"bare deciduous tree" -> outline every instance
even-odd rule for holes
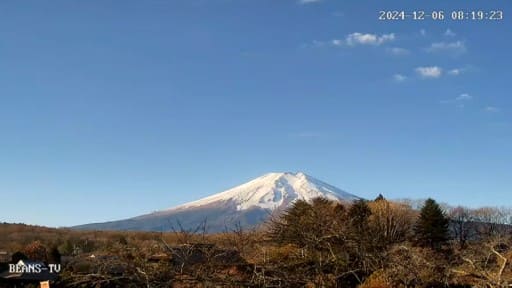
[[[475,218],[472,212],[469,208],[459,206],[448,209],[448,216],[452,222],[450,226],[455,240],[458,244],[460,248],[464,248],[469,240],[475,237],[476,231]]]
[[[501,288],[510,287],[512,274],[510,259],[512,252],[510,247],[504,239],[499,236],[489,240],[487,243],[473,247],[464,251],[461,255],[463,263],[458,267],[451,270],[459,277],[466,277],[471,279],[476,284],[475,287],[496,288]]]
[[[384,199],[382,199],[368,203],[372,213],[369,218],[372,235],[378,242],[387,245],[395,243],[399,243],[405,241],[408,234],[411,231],[415,216],[414,212],[409,205],[402,203],[396,203],[388,201]]]

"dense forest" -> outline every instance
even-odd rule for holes
[[[463,207],[446,207],[429,198],[418,208],[405,201],[389,201],[380,195],[373,201],[360,200],[353,203],[340,203],[318,198],[312,202],[298,201],[285,212],[274,216],[261,228],[246,231],[242,226],[226,227],[225,233],[211,234],[204,233],[207,219],[192,231],[183,229],[176,222],[174,232],[77,231],[15,224],[0,224],[0,251],[12,257],[32,259],[53,263],[62,263],[63,269],[52,287],[349,287],[372,288],[427,287],[510,287],[512,283],[512,245],[509,210],[494,208],[471,209]]]

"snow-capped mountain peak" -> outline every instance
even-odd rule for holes
[[[290,172],[284,172],[282,173],[269,173],[241,185],[199,200],[184,204],[167,210],[180,210],[215,205],[225,205],[234,206],[239,211],[255,208],[267,209],[271,210],[286,207],[298,199],[309,201],[317,197],[325,197],[325,198],[338,201],[359,199],[360,198],[305,174],[301,172],[294,173]]]
[[[245,228],[256,227],[266,222],[270,214],[268,210],[274,210],[278,213],[299,199],[309,201],[317,197],[321,197],[341,201],[350,201],[360,198],[305,174],[301,172],[296,173],[287,172],[283,173],[269,173],[241,185],[211,196],[175,207],[127,219],[101,223],[95,223],[77,226],[76,229],[113,230],[175,231],[173,227],[177,225],[182,229],[194,230],[205,222],[208,232],[222,232],[232,225],[240,225]]]

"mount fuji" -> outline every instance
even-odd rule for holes
[[[205,222],[207,232],[220,232],[231,229],[236,225],[240,225],[245,228],[258,226],[268,219],[272,213],[282,211],[291,206],[295,201],[300,200],[310,201],[315,198],[322,197],[335,201],[353,201],[361,198],[300,172],[296,173],[284,172],[286,173],[269,173],[243,184],[225,191],[191,202],[167,209],[128,219],[101,223],[87,224],[73,227],[74,229],[95,230],[135,230],[154,231],[193,230]]]

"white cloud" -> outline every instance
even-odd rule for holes
[[[323,41],[315,40],[311,41],[313,42],[308,43],[304,43],[299,46],[302,48],[320,48],[325,46],[329,44],[329,43]]]
[[[398,47],[391,47],[393,48],[388,48],[387,51],[389,54],[397,56],[402,56],[409,55],[410,53],[410,51],[404,48]]]
[[[343,41],[339,39],[333,39],[332,41],[331,39],[331,44],[335,46],[341,46],[343,45]]]
[[[320,2],[323,0],[299,0],[299,4],[311,4]]]
[[[404,82],[407,78],[407,77],[401,74],[397,74],[393,75],[393,80],[396,82]]]
[[[500,111],[500,109],[494,106],[486,106],[484,109],[485,112],[491,113],[495,113]]]
[[[455,103],[457,108],[464,108],[465,106],[464,102],[466,102],[473,99],[473,98],[470,94],[466,93],[463,93],[458,96],[452,99],[446,100],[441,100],[440,103],[442,104],[446,104]]]
[[[427,32],[425,29],[421,29],[420,32],[420,33],[422,36],[426,36]]]
[[[427,67],[418,67],[414,70],[423,78],[437,78],[441,77],[442,73],[442,68],[441,68],[437,66],[431,66]]]
[[[471,100],[473,97],[467,93],[462,93],[464,94],[460,94],[457,98],[454,99],[457,101],[462,101]]]
[[[447,74],[451,76],[458,76],[469,71],[470,69],[470,67],[464,67],[462,68],[454,68],[447,71]]]
[[[354,32],[356,33],[349,34],[346,38],[346,43],[351,46],[358,45],[372,45],[377,46],[382,44],[388,42],[395,40],[395,36],[394,33],[388,34],[376,35],[378,34],[367,34],[369,33],[363,34],[364,33]]]
[[[436,66],[426,66],[424,67],[417,67],[415,70],[418,75],[419,75],[423,78],[439,78],[445,74],[451,76],[458,76],[465,72],[469,70],[469,68],[456,68],[444,71],[442,67]]]
[[[313,46],[322,46],[326,44],[339,47],[342,46],[369,45],[378,46],[384,43],[392,41],[396,38],[394,33],[378,35],[376,34],[365,34],[356,32],[351,34],[347,35],[345,39],[333,39],[327,42],[315,41],[313,42]],[[405,49],[401,48],[390,48],[389,53],[400,55],[409,53],[409,51]]]
[[[454,37],[456,36],[456,32],[455,34],[451,29],[447,29],[444,33],[444,36],[450,37]]]
[[[453,76],[457,76],[461,74],[463,70],[458,68],[454,68],[456,69],[452,69],[447,72],[448,74]]]
[[[428,52],[434,53],[435,52],[449,52],[459,54],[466,53],[467,49],[464,42],[460,41],[456,41],[454,42],[439,42],[433,43],[425,50]]]

